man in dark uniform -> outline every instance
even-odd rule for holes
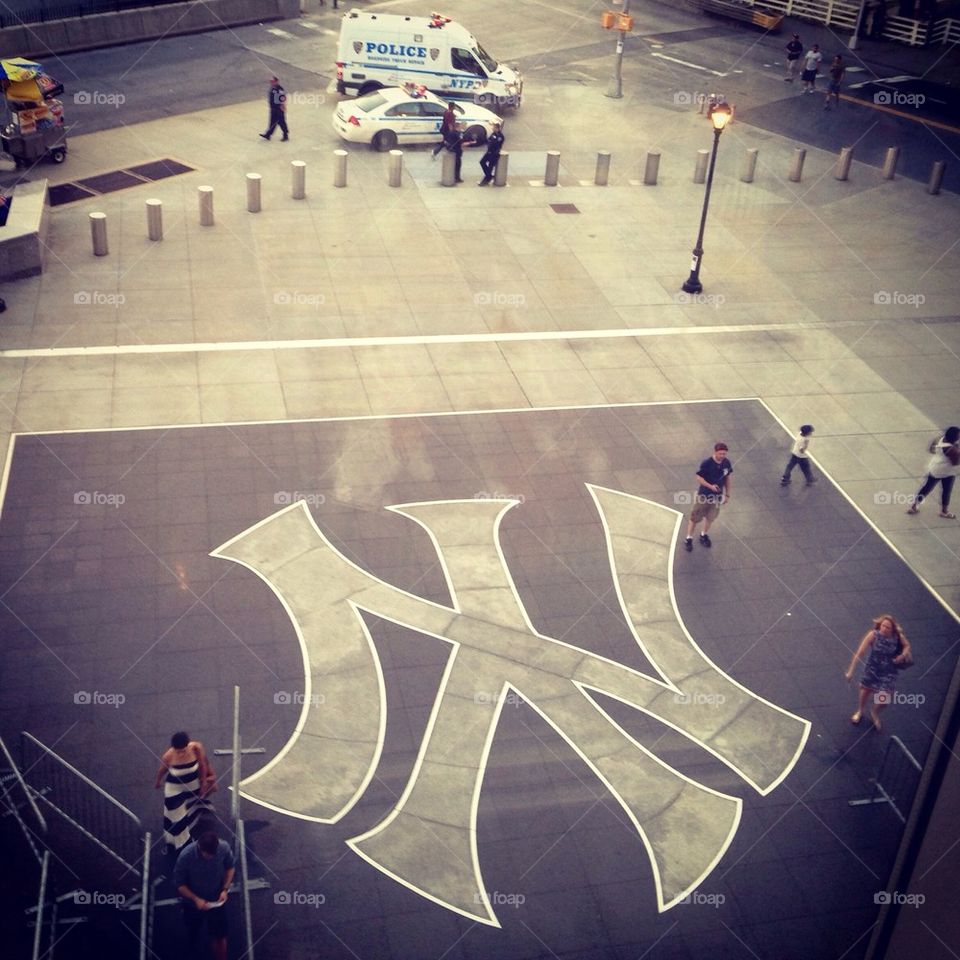
[[[501,123],[493,123],[493,131],[487,140],[486,151],[479,161],[485,177],[477,184],[483,186],[488,184],[493,180],[504,140]]]
[[[696,477],[699,483],[693,507],[688,522],[684,546],[687,551],[692,551],[693,537],[697,524],[703,521],[703,531],[698,539],[703,547],[711,547],[712,543],[708,534],[709,529],[719,513],[720,506],[730,499],[732,464],[727,457],[728,447],[724,442],[717,442],[714,447],[714,454],[701,462]]]
[[[465,139],[464,128],[464,124],[460,123],[456,123],[447,135],[445,143],[447,150],[455,154],[455,182],[459,183],[463,182],[461,175],[462,156],[464,147],[472,145],[474,141]]]
[[[279,126],[283,135],[281,140],[286,142],[289,138],[289,133],[285,117],[286,105],[286,97],[284,89],[277,77],[273,76],[270,82],[270,87],[268,91],[269,119],[269,125],[266,132],[259,135],[269,141],[275,129]]]

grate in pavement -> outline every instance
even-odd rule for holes
[[[192,171],[194,168],[168,158],[125,168],[130,172],[144,178],[154,181]]]
[[[89,198],[96,195],[91,191],[86,189],[74,183],[65,183],[48,188],[49,206],[56,206],[73,202],[80,200]]]
[[[75,182],[100,194],[112,192],[145,183],[144,179],[122,170],[111,171],[111,172],[81,179]]]
[[[576,214],[580,213],[575,204],[569,203],[551,203],[550,206],[556,214]]]

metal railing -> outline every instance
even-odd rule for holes
[[[877,792],[871,797],[848,801],[850,806],[867,805],[881,803],[888,804],[899,819],[905,824],[909,807],[917,788],[922,767],[898,737],[892,735],[887,743],[876,774],[872,781]]]

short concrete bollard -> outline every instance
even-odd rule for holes
[[[494,185],[500,187],[507,185],[509,157],[509,151],[501,150],[498,160],[493,181]]]
[[[544,178],[544,186],[557,186],[559,177],[560,155],[560,151],[548,151],[546,155],[546,162]]]
[[[758,148],[748,148],[745,152],[742,169],[740,178],[742,182],[751,183],[754,181],[756,167],[758,156]]]
[[[657,185],[659,166],[661,155],[659,152],[648,152],[646,156],[643,183],[645,185]]]
[[[338,149],[333,152],[335,160],[334,163],[334,179],[333,183],[334,187],[342,188],[347,186],[347,162],[348,152],[342,149]]]
[[[796,148],[794,154],[789,173],[789,180],[793,182],[800,182],[802,179],[803,168],[806,154],[805,148]]]
[[[927,186],[927,190],[928,194],[933,195],[939,194],[944,176],[946,167],[945,161],[934,161],[931,168],[931,171]]]
[[[305,199],[306,195],[306,162],[297,160],[291,161],[291,197],[294,199]]]
[[[91,212],[89,215],[93,253],[96,256],[104,256],[108,254],[107,224],[107,215],[102,212]]]
[[[442,158],[441,177],[441,185],[448,187],[452,187],[456,185],[455,169],[456,161],[456,155],[447,150],[443,150],[441,154]]]
[[[403,161],[403,151],[395,149],[389,152],[388,169],[388,184],[392,187],[402,187]]]
[[[708,164],[710,152],[705,149],[697,150],[697,157],[695,169],[693,177],[693,182],[697,184],[701,184],[705,183]]]
[[[611,153],[608,151],[599,151],[597,157],[594,184],[600,186],[604,186],[608,185],[610,165],[611,161]]]
[[[835,169],[834,177],[838,180],[843,181],[848,180],[853,153],[853,147],[843,147],[840,152]]]
[[[887,180],[891,180],[895,179],[896,169],[900,151],[899,147],[889,147],[886,152],[882,172],[883,179]]]
[[[198,187],[199,222],[201,226],[214,226],[214,203],[213,205],[214,194],[213,187],[209,185],[202,185]]]
[[[162,200],[152,198],[145,201],[147,219],[148,237],[151,241],[159,241],[163,239],[162,211]]]
[[[254,173],[248,173],[246,176],[247,190],[247,211],[253,213],[261,211],[261,175]]]

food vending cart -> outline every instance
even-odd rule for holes
[[[63,117],[63,105],[57,98],[63,91],[63,85],[45,73],[40,64],[20,59],[0,60],[0,82],[4,95],[4,103],[7,115],[0,133],[0,149],[14,159],[17,166],[30,165],[46,157],[56,163],[61,163],[66,159],[67,141]]]

